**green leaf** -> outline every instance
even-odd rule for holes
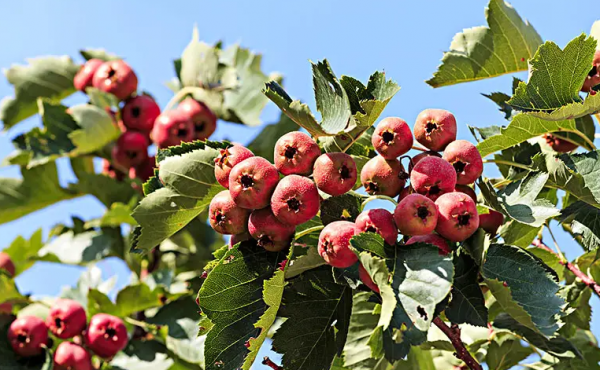
[[[467,29],[455,36],[450,46],[450,51],[445,53],[440,66],[435,74],[427,83],[434,87],[438,87],[498,76],[504,74],[528,70],[527,61],[542,42],[541,37],[527,21],[523,21],[511,5],[502,0],[490,0],[486,13],[488,27],[481,26]]]
[[[80,50],[80,54],[87,60],[94,59],[99,59],[104,61],[108,61],[121,59],[120,57],[103,49],[83,49],[85,50]]]
[[[289,281],[284,291],[283,302],[279,315],[288,318],[273,336],[273,349],[277,352],[283,354],[282,366],[287,370],[325,370],[329,369],[336,354],[341,354],[346,338],[349,324],[352,302],[352,292],[348,286],[340,285],[335,282],[330,267],[322,267],[305,273]]]
[[[110,205],[110,209],[108,209],[102,217],[98,219],[86,222],[86,227],[119,227],[123,224],[127,224],[133,226],[137,225],[137,223],[130,214],[132,210],[130,206],[119,202],[115,202]]]
[[[506,103],[510,100],[511,96],[501,92],[493,92],[489,94],[481,94],[496,103],[499,107],[499,110],[505,114],[505,119],[509,120],[513,114],[513,109]]]
[[[304,247],[295,245],[294,248],[307,248],[306,255],[296,257],[286,268],[285,273],[285,279],[290,279],[301,274],[306,271],[314,269],[321,266],[326,265],[325,260],[319,255],[318,250],[316,246],[310,246]]]
[[[349,192],[339,196],[335,196],[327,198],[321,202],[320,211],[320,216],[323,223],[325,225],[335,221],[345,220],[353,222],[361,212],[361,205],[363,200],[364,200],[362,196],[353,192]]]
[[[378,325],[379,315],[375,312],[377,303],[371,300],[373,293],[365,292],[360,292],[354,295],[353,300],[352,312],[350,320],[347,339],[344,348],[344,366],[350,369],[357,370],[370,370],[374,368],[377,360],[372,357],[372,351],[369,342],[372,333]]]
[[[531,355],[534,351],[529,347],[524,347],[517,338],[507,338],[503,337],[498,339],[491,341],[487,349],[485,360],[490,370],[507,370],[512,368]]]
[[[69,189],[84,194],[89,194],[95,197],[107,207],[112,207],[112,204],[117,203],[128,203],[132,201],[132,197],[138,199],[139,195],[134,189],[129,181],[119,181],[103,174],[86,173],[82,173],[78,175],[79,182],[75,184],[70,184]],[[80,158],[73,158],[72,161],[78,160]]]
[[[4,98],[0,104],[0,118],[3,122],[5,130],[10,128],[21,121],[37,113],[37,106],[36,102],[38,98],[48,98],[55,102],[59,102],[76,91],[73,85],[73,78],[80,68],[67,56],[38,58],[28,59],[29,64],[25,66],[21,65],[14,65],[5,72],[8,82],[14,86],[15,96]]]
[[[559,286],[549,274],[542,262],[520,248],[501,244],[492,244],[488,250],[482,272],[488,287],[503,309],[522,325],[548,336],[554,334],[559,327],[557,320],[561,314],[561,310],[565,302],[557,294]]]
[[[182,54],[181,61],[180,80],[184,86],[200,86],[203,84],[217,83],[218,79],[217,73],[219,63],[216,49],[205,43],[200,41],[198,30],[194,27],[192,39]]]
[[[564,279],[564,273],[565,267],[561,263],[560,258],[553,252],[542,248],[530,246],[525,249],[530,253],[539,259],[557,274],[558,280],[561,281]]]
[[[560,328],[559,333],[561,336],[569,338],[574,336],[579,329],[590,330],[590,323],[592,315],[592,309],[589,302],[592,294],[592,289],[586,285],[575,281],[574,283],[566,286],[561,289],[560,293],[568,303],[568,306],[565,310],[566,314],[562,319],[564,325]]]
[[[542,226],[535,227],[515,221],[511,221],[503,226],[500,230],[499,233],[502,238],[506,244],[517,246],[523,248],[527,248],[531,243],[537,236]]]
[[[74,300],[78,302],[84,307],[88,307],[88,293],[92,290],[97,290],[101,294],[105,295],[112,291],[116,283],[116,275],[107,281],[102,280],[102,270],[93,264],[79,276],[76,287],[65,287],[61,292],[60,297]]]
[[[531,67],[531,73],[528,83],[521,82],[508,104],[514,108],[543,119],[556,121],[581,117],[600,111],[600,97],[591,94],[583,101],[579,95],[580,90],[584,83],[591,68],[597,43],[594,39],[583,34],[573,40],[562,50],[553,42],[549,41],[540,46],[530,63]]]
[[[146,369],[159,370],[168,370],[173,369],[174,360],[170,357],[168,352],[164,345],[155,340],[144,341],[136,340],[132,340],[124,350],[118,353],[110,363],[110,370],[142,370]]]
[[[390,273],[386,265],[386,261],[378,257],[372,255],[366,252],[361,252],[359,256],[359,261],[365,269],[373,281],[378,287],[380,291],[381,301],[381,305],[378,326],[381,326],[385,330],[387,330],[394,316],[394,312],[398,303],[395,292],[390,284]],[[352,239],[352,245],[365,245],[365,238],[361,238],[358,236]],[[383,240],[377,240],[382,246]],[[378,239],[382,238],[377,235]]]
[[[461,246],[471,257],[477,266],[481,266],[483,261],[484,253],[489,246],[489,235],[482,229],[478,229],[474,234],[461,244]]]
[[[119,106],[119,101],[117,97],[109,93],[105,92],[93,87],[89,87],[85,89],[91,104],[97,107],[104,109],[118,110]]]
[[[577,201],[561,211],[560,222],[570,224],[571,232],[576,236],[580,236],[581,238],[580,243],[588,250],[592,250],[597,249],[600,244],[600,209],[581,201]]]
[[[6,273],[2,270],[0,273],[0,291],[2,291],[2,295],[0,299],[0,303],[12,300],[19,299],[23,298],[19,292],[14,280]]]
[[[451,292],[451,296],[450,301],[445,311],[446,316],[452,323],[461,324],[465,323],[477,326],[487,327],[488,321],[488,314],[483,294],[479,286],[478,279],[479,271],[473,259],[466,254],[463,253],[455,256],[453,261],[455,274]]]
[[[260,156],[266,159],[272,163],[274,158],[274,148],[275,144],[279,138],[289,132],[297,130],[298,128],[297,124],[284,114],[282,112],[279,122],[265,126],[262,130],[248,145],[248,147],[256,156]]]
[[[70,108],[72,117],[81,128],[70,133],[69,136],[77,148],[77,153],[81,154],[86,153],[90,153],[100,149],[110,142],[115,140],[119,137],[121,133],[118,127],[114,124],[110,115],[103,109],[94,105],[82,104]]]
[[[13,351],[7,338],[7,334],[9,326],[11,322],[5,323],[0,321],[0,368],[10,370],[53,370],[53,358],[51,350],[45,350],[44,353],[39,356],[31,358],[21,358]]]
[[[34,263],[39,250],[43,247],[42,234],[42,229],[37,229],[31,236],[29,240],[28,240],[21,236],[16,237],[11,244],[1,252],[7,253],[10,257],[15,266],[15,272],[14,276],[17,276],[31,267]]]
[[[70,231],[60,235],[46,244],[40,249],[38,254],[40,260],[76,265],[83,265],[100,260],[114,253],[115,246],[119,241],[114,239],[112,235],[107,234],[95,231],[89,231],[77,234],[72,231]]]
[[[101,312],[111,314],[115,316],[123,318],[131,315],[136,312],[143,311],[150,308],[162,306],[163,304],[161,300],[168,297],[164,288],[159,286],[152,289],[147,285],[143,283],[138,283],[127,286],[117,293],[115,304],[103,293],[95,289],[90,290],[88,296],[88,311],[90,315]]]
[[[509,179],[516,179],[527,174],[527,170],[511,165],[502,164],[502,161],[519,163],[529,167],[533,164],[533,158],[536,154],[541,152],[541,148],[538,143],[532,144],[528,142],[524,142],[517,145],[503,150],[494,156],[494,160],[498,161],[497,165],[504,178]]]

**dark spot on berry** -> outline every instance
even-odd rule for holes
[[[203,132],[205,128],[205,123],[203,122],[199,122],[194,125],[196,133],[197,132]]]
[[[328,240],[324,240],[322,244],[323,248],[325,253],[329,254],[330,249],[331,245],[330,241]]]
[[[441,190],[438,185],[434,185],[429,188],[428,193],[430,195],[437,195],[441,193]]]
[[[133,117],[137,118],[139,117],[141,113],[141,109],[140,108],[136,106],[137,107],[133,107],[131,112]]]
[[[371,194],[375,194],[380,190],[378,184],[374,182],[367,182],[365,186],[365,190],[369,193]]]
[[[262,247],[270,247],[274,245],[273,241],[270,236],[266,235],[263,235],[259,237],[257,241],[257,244]]]
[[[215,219],[216,223],[220,225],[221,224],[225,222],[225,216],[223,214],[219,213],[215,215]]]
[[[424,220],[428,217],[430,213],[427,207],[423,206],[419,206],[417,210],[417,216],[422,219]]]
[[[134,159],[138,156],[138,152],[136,151],[126,151],[125,153],[128,158],[133,160]]]
[[[290,210],[297,212],[301,209],[300,208],[301,203],[296,198],[292,198],[288,200],[287,199],[287,204]]]
[[[107,75],[108,78],[111,79],[116,76],[116,72],[115,70],[111,68],[108,72]]]
[[[112,338],[116,336],[116,334],[117,334],[115,329],[111,327],[107,327],[105,331],[105,338]]]
[[[289,159],[293,159],[295,156],[297,152],[297,149],[293,147],[289,146],[287,146],[284,153],[285,157]]]
[[[177,131],[177,137],[183,138],[187,137],[188,131],[187,129],[183,128],[179,128]]]
[[[459,215],[457,219],[459,225],[464,226],[468,225],[470,220],[471,216],[470,214],[462,214],[464,215]]]
[[[254,185],[254,181],[252,176],[250,175],[242,175],[240,181],[241,184],[244,189],[246,189],[250,188]]]
[[[596,66],[593,66],[589,73],[588,74],[589,77],[593,77],[598,74],[598,71]]]
[[[434,122],[429,121],[426,125],[426,132],[429,134],[438,129],[438,125]]]
[[[339,171],[341,179],[344,180],[346,180],[350,178],[350,170],[346,165],[342,165]]]
[[[402,170],[398,175],[398,176],[400,180],[404,180],[404,181],[409,179],[410,177],[408,173],[406,171]]]
[[[19,343],[23,343],[23,344],[27,343],[27,339],[28,339],[27,335],[22,333],[19,333],[16,338]]]
[[[462,173],[465,169],[467,164],[461,161],[457,161],[453,163],[453,166],[457,174],[458,174]]]
[[[389,144],[393,142],[395,135],[394,133],[387,131],[381,135],[384,142],[389,145]]]
[[[162,304],[164,305],[167,301],[167,297],[164,295],[160,295],[159,300],[161,303]]]
[[[368,232],[377,233],[378,229],[373,226],[368,226],[365,231]]]
[[[54,323],[56,327],[59,331],[59,332],[63,330],[64,328],[64,324],[63,320],[59,318],[55,318]]]
[[[417,311],[420,316],[423,320],[427,320],[428,318],[428,316],[425,310],[422,306],[418,306],[417,309]]]

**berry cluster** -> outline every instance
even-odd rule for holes
[[[123,103],[119,112],[109,112],[116,122],[122,132],[112,151],[112,161],[105,160],[103,164],[103,173],[115,179],[122,180],[128,171],[129,178],[145,181],[154,174],[155,159],[148,155],[148,147],[153,143],[162,148],[196,140],[204,140],[210,137],[216,129],[217,117],[206,105],[191,98],[187,98],[180,103],[176,109],[163,112],[151,96],[137,93],[138,78],[130,66],[122,60],[104,61],[96,59],[89,59],[74,78],[74,86],[85,93],[86,88],[92,87],[113,95]]]

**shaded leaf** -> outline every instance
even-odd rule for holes
[[[483,295],[478,282],[479,275],[477,266],[474,261],[469,255],[463,253],[455,256],[453,260],[454,268],[454,279],[452,287],[450,301],[445,310],[446,317],[453,323],[460,324],[466,323],[477,326],[487,327],[488,321],[488,314]]]
[[[118,241],[113,239],[111,235],[95,231],[89,231],[77,234],[72,231],[69,231],[60,235],[46,244],[40,249],[38,254],[40,260],[67,264],[82,265],[97,261],[113,254],[113,247]]]
[[[28,240],[21,236],[16,237],[9,246],[1,251],[9,255],[15,267],[15,272],[14,276],[17,276],[31,267],[34,263],[39,250],[44,246],[42,238],[43,238],[42,229],[37,229],[31,236],[29,240]]]
[[[523,360],[533,353],[533,350],[529,347],[524,347],[518,339],[507,339],[501,338],[501,340],[498,339],[491,341],[487,349],[485,360],[490,370],[508,370],[519,364],[519,362]]]
[[[370,299],[374,293],[365,292],[361,292],[354,295],[353,300],[352,312],[350,320],[347,339],[344,348],[344,366],[350,369],[357,370],[370,370],[374,368],[377,360],[372,357],[371,349],[369,342],[372,333],[378,325],[379,318],[375,311],[377,303]]]
[[[581,236],[580,243],[588,250],[592,250],[597,249],[600,245],[600,209],[581,201],[577,201],[561,211],[560,222],[570,224],[570,231],[576,236]]]
[[[361,211],[361,205],[364,198],[360,195],[353,192],[349,192],[339,196],[330,197],[323,200],[320,207],[320,216],[324,226],[332,222],[343,220],[353,222],[360,213]]]
[[[105,61],[116,60],[121,59],[120,57],[103,49],[93,49],[92,48],[88,49],[80,50],[80,54],[87,60],[94,59],[99,59]]]

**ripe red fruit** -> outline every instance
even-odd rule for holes
[[[477,196],[474,190],[474,189],[469,186],[465,185],[456,185],[455,190],[455,192],[459,192],[467,195],[475,202],[477,202]]]
[[[80,345],[69,342],[61,342],[58,346],[54,354],[54,370],[92,370],[93,368],[90,354],[82,347]]]
[[[267,207],[270,203],[271,196],[279,180],[279,175],[275,167],[265,159],[261,157],[250,157],[236,165],[232,170],[229,177],[229,189],[232,198],[236,204],[240,207],[248,209],[261,209]]]
[[[221,149],[218,157],[214,159],[215,165],[215,176],[218,182],[225,188],[229,188],[229,176],[231,171],[234,166],[246,159],[254,156],[254,154],[248,149],[240,145],[234,145],[226,149]]]
[[[274,164],[278,171],[285,175],[295,174],[307,176],[311,174],[315,162],[321,154],[318,144],[308,135],[299,131],[295,131],[286,134],[279,138],[275,145],[274,154]]]
[[[424,195],[435,201],[440,195],[454,191],[456,184],[457,175],[453,166],[443,159],[431,156],[422,159],[413,169],[410,176],[411,185],[416,192]]]
[[[409,164],[409,173],[412,172],[412,168],[421,160],[424,158],[432,156],[440,158],[443,156],[437,152],[433,151],[425,151],[427,152],[422,152],[418,154],[411,158],[411,160]]]
[[[84,92],[86,88],[92,86],[92,82],[94,75],[97,69],[105,62],[99,59],[90,59],[85,63],[77,73],[74,78],[74,87],[78,90]]]
[[[15,266],[12,260],[8,254],[4,252],[0,252],[0,269],[2,269],[6,271],[11,277],[14,276],[15,272]]]
[[[499,228],[504,222],[504,215],[501,213],[490,209],[488,214],[479,214],[479,226],[488,233],[492,235],[496,235]]]
[[[376,128],[372,136],[372,144],[375,150],[384,158],[389,160],[394,159],[406,153],[412,148],[413,142],[413,137],[410,128],[404,120],[396,117],[388,117],[381,121]]]
[[[93,77],[93,86],[102,91],[113,94],[120,100],[125,100],[137,90],[138,81],[136,75],[129,65],[122,60],[112,60],[104,63],[98,67]]]
[[[156,119],[160,114],[160,108],[156,102],[150,97],[146,95],[138,95],[138,96],[131,98],[126,101],[122,111],[122,120],[123,124],[127,129],[139,131],[146,133],[151,132]]]
[[[179,104],[177,109],[189,118],[193,122],[194,128],[194,140],[206,140],[213,134],[216,129],[217,121],[217,117],[207,105],[192,98],[187,98]]]
[[[48,336],[48,330],[43,320],[33,316],[27,316],[18,318],[10,325],[7,336],[13,350],[18,355],[24,357],[29,357],[36,356],[42,353],[43,349],[42,346],[47,344]]]
[[[547,133],[542,136],[548,145],[555,151],[561,153],[565,153],[570,152],[576,149],[578,145],[563,139],[555,136],[550,133]]]
[[[254,239],[257,240],[257,244],[265,249],[265,250],[273,252],[280,251],[289,246],[295,231],[295,226],[286,225],[281,222],[275,217],[270,208],[265,208],[259,210],[253,211],[250,216],[248,223],[248,228],[249,232]]]
[[[454,168],[457,174],[457,184],[466,185],[474,183],[483,171],[483,160],[477,148],[471,143],[465,140],[457,140],[447,145],[442,158],[449,162]]]
[[[347,221],[335,221],[327,225],[321,232],[319,236],[318,251],[322,258],[331,266],[341,268],[346,268],[351,266],[359,260],[350,248],[350,239],[359,233],[354,223]]]
[[[222,234],[240,234],[247,231],[247,225],[250,212],[249,210],[241,208],[235,204],[228,190],[224,190],[217,194],[212,200],[209,207],[209,222],[214,230]]]
[[[434,234],[425,235],[415,236],[411,237],[406,243],[406,245],[409,245],[417,243],[424,243],[431,244],[439,248],[439,254],[446,255],[452,252],[452,250],[445,239],[438,235]]]
[[[456,139],[457,130],[455,116],[448,111],[439,109],[426,109],[419,114],[414,125],[414,131],[415,139],[421,144],[427,148],[434,151],[442,151],[450,143]]]
[[[192,121],[184,114],[178,110],[170,110],[164,112],[157,117],[154,124],[151,135],[153,142],[160,148],[164,148],[181,144],[183,142],[189,142],[193,140],[194,134],[194,127]]]
[[[105,358],[110,358],[126,347],[128,340],[127,330],[122,320],[117,317],[107,314],[101,313],[93,316],[90,321],[88,328],[85,334],[85,343],[87,347],[100,357]]]
[[[153,156],[148,158],[140,164],[130,168],[129,173],[129,179],[139,179],[143,183],[147,181],[154,175],[154,171],[156,164],[155,157]]]
[[[358,270],[359,277],[363,284],[375,292],[379,294],[380,290],[376,284],[375,284],[366,270],[363,266],[364,265],[360,264]]]
[[[408,177],[401,163],[397,159],[387,160],[380,156],[376,156],[368,161],[363,167],[361,171],[361,182],[368,194],[373,195],[383,195],[391,197],[398,195],[404,186]]]
[[[600,84],[600,50],[596,50],[592,63],[592,67],[587,76],[581,89],[582,92],[590,92],[592,88],[596,85]]]
[[[113,161],[122,167],[129,168],[139,165],[148,159],[148,154],[147,149],[149,145],[146,136],[139,132],[131,131],[122,133],[112,150],[112,157]]]
[[[251,239],[253,237],[247,232],[243,232],[245,233],[231,235],[230,239],[229,240],[229,249],[231,249],[237,244],[244,241]]]
[[[103,174],[109,177],[118,181],[122,181],[125,177],[125,173],[124,173],[115,167],[113,165],[109,160],[103,159],[102,164],[102,174]]]
[[[399,202],[400,202],[407,196],[415,192],[414,191],[410,185],[401,190],[399,194],[398,201]]]
[[[86,326],[87,318],[85,310],[78,302],[67,299],[58,299],[52,306],[46,320],[46,324],[49,330],[57,337],[61,339],[66,339],[71,338],[82,333]]]
[[[442,195],[437,199],[435,203],[438,208],[438,219],[436,232],[446,239],[456,242],[464,241],[474,233],[479,226],[479,217],[477,211],[475,202],[467,195],[462,193],[453,192]]]
[[[400,231],[403,235],[424,235],[429,234],[435,230],[438,218],[438,212],[435,203],[430,199],[420,194],[411,194],[406,197],[399,203],[394,212],[394,220]]]
[[[393,215],[388,211],[384,209],[370,209],[372,210],[367,210],[358,215],[355,221],[355,227],[359,233],[366,232],[371,232],[379,234],[387,244],[395,245],[398,237],[398,233]]]
[[[356,183],[357,177],[357,170],[356,165],[351,156],[345,153],[326,153],[319,156],[315,162],[313,168],[313,177],[318,189],[332,196],[339,196],[351,190]]]
[[[314,182],[308,178],[297,175],[289,175],[282,179],[277,185],[271,198],[271,208],[273,213],[277,219],[285,224],[296,226],[308,221],[318,214],[320,206],[320,197],[316,186]]]

